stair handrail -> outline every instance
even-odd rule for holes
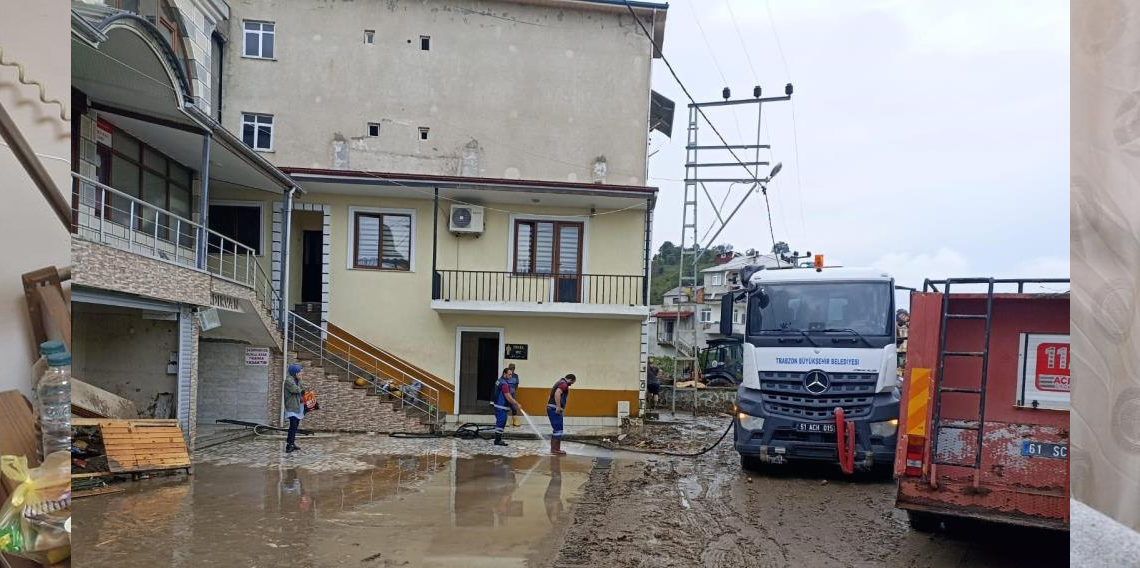
[[[426,376],[420,378],[422,383],[426,379],[443,390],[454,394],[454,389],[445,381],[433,376],[427,371],[409,362],[404,361],[405,364]],[[357,340],[366,343],[369,348],[394,359],[398,359],[402,360],[402,358],[384,349],[366,342],[367,341]],[[349,340],[343,337],[331,334],[340,339],[348,344]]]
[[[426,412],[434,425],[438,425],[440,412],[440,395],[439,390],[410,375],[404,371],[359,348],[355,349],[372,361],[365,360],[366,363],[374,363],[372,369],[379,370],[381,364],[399,375],[409,385],[417,381],[421,384],[420,393],[410,401],[401,388],[401,401]],[[311,334],[319,345],[319,352],[313,353],[321,357],[322,366],[326,358],[325,354],[329,351],[326,346],[326,337],[333,337],[347,344],[348,352],[344,357],[336,353],[336,357],[346,360],[346,366],[333,363],[351,376],[362,379],[376,388],[383,388],[384,386],[369,378],[353,371],[353,345],[342,337],[325,329],[290,310],[288,315],[291,325],[286,327],[287,333],[291,332],[290,337],[297,338],[297,320],[317,331],[302,329],[303,333]],[[302,347],[304,343],[294,341],[290,343],[296,348]],[[427,399],[424,404],[420,404],[420,397]],[[356,364],[357,369],[365,369],[362,365]],[[398,377],[393,375],[393,381],[397,382]]]

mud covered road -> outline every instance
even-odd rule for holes
[[[608,566],[619,567],[879,567],[986,568],[1032,566],[1039,568],[1068,565],[1068,534],[981,524],[960,525],[947,532],[931,535],[910,530],[903,512],[894,508],[894,482],[870,477],[848,478],[832,467],[780,467],[750,474],[740,469],[738,456],[727,441],[711,452],[697,459],[657,457],[647,461],[601,460],[591,473],[553,566],[560,568]],[[622,441],[641,448],[666,445],[680,449],[697,448],[718,437],[728,419],[704,420],[684,433],[671,428],[649,428]]]

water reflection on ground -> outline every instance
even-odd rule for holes
[[[524,565],[550,557],[569,518],[568,512],[593,466],[593,459],[582,456],[552,457],[516,452],[520,455],[462,454],[455,450],[451,454],[355,456],[353,471],[332,471],[275,458],[269,467],[212,460],[199,461],[192,477],[129,483],[124,493],[75,500],[75,565],[88,567],[173,566],[277,567],[372,566],[492,566],[499,568]],[[255,455],[264,442],[243,444]],[[240,451],[240,441],[225,451]],[[321,453],[316,440],[313,454]],[[341,440],[338,450],[348,450]]]

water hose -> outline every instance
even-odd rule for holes
[[[711,445],[697,452],[673,452],[665,450],[650,450],[635,448],[627,448],[619,446],[586,440],[566,440],[570,442],[593,446],[613,451],[620,451],[644,454],[659,455],[675,457],[698,457],[711,451],[725,439],[732,428],[733,423],[730,419],[729,424],[719,438]],[[417,439],[440,438],[454,437],[462,439],[473,439],[477,438],[484,439],[480,432],[494,430],[494,425],[481,425],[473,423],[466,423],[458,427],[452,434],[442,433],[429,433],[397,432],[389,433],[389,437]]]
[[[855,437],[855,427],[853,421],[845,420],[845,413],[841,406],[834,409],[836,428],[836,442],[839,465],[844,473],[849,475],[854,472]]]

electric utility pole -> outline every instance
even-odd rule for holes
[[[760,161],[760,151],[771,147],[767,144],[760,144],[763,104],[790,100],[794,88],[788,83],[784,96],[762,97],[761,86],[754,87],[752,99],[731,100],[731,90],[726,86],[722,92],[724,100],[689,104],[689,117],[686,153],[682,231],[680,250],[678,299],[674,332],[674,345],[676,352],[672,398],[672,414],[676,413],[677,381],[687,373],[693,383],[693,413],[695,417],[697,407],[698,343],[699,307],[697,300],[698,263],[705,250],[712,244],[750,195],[757,193],[757,189],[766,194],[768,181],[782,168],[779,163],[763,178],[760,174],[760,167],[769,165],[768,161]],[[757,109],[756,140],[754,144],[729,144],[718,135],[715,142],[702,144],[698,136],[702,119],[711,125],[705,112],[740,105],[755,105]],[[715,234],[702,245],[697,233],[698,222],[698,186],[707,198],[718,224]],[[728,192],[733,184],[751,184],[745,194],[726,218],[711,195],[719,189]],[[687,329],[682,327],[682,320],[687,317],[691,318],[692,325]],[[702,156],[712,156],[708,162],[698,162],[698,152]],[[703,174],[709,170],[734,172],[726,174]],[[748,150],[754,151],[752,161],[746,161]]]

